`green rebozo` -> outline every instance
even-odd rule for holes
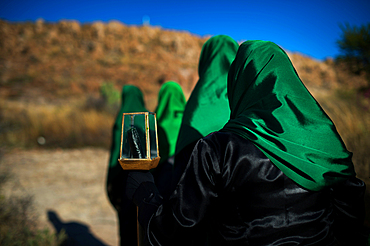
[[[189,144],[196,141],[212,132],[220,130],[228,120],[230,115],[230,110],[228,105],[227,92],[227,75],[231,64],[234,59],[239,46],[236,41],[229,37],[224,35],[219,35],[211,38],[204,44],[201,52],[198,71],[199,75],[199,79],[189,98],[185,108],[179,135],[176,147],[176,154]]]
[[[351,159],[353,155],[346,148],[332,121],[308,91],[300,79],[286,53],[274,43],[263,41],[246,41],[240,47],[233,63],[230,68],[228,80],[228,95],[231,112],[231,118],[221,131],[233,132],[251,141],[286,175],[295,182],[309,190],[316,191],[345,180],[351,176],[355,175],[354,167]]]
[[[184,109],[185,108],[186,100],[182,89],[180,85],[173,81],[168,81],[162,85],[158,95],[158,104],[156,110],[157,123],[158,129],[158,133],[159,151],[161,159],[160,162],[162,162],[166,160],[170,157],[174,155],[175,151],[176,143],[180,128]]]

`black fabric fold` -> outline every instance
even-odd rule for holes
[[[256,147],[249,141],[233,133],[217,132],[197,142],[182,176],[169,200],[158,207],[150,220],[147,234],[152,245],[308,245],[338,245],[337,239],[358,242],[352,237],[361,229],[364,183],[360,180],[353,178],[339,185],[324,189],[320,191],[312,191],[305,189],[290,179],[278,168]],[[336,231],[338,227],[343,229]]]

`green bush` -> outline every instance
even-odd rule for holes
[[[336,59],[335,61],[344,63],[351,72],[358,75],[365,74],[367,78],[368,83],[367,87],[370,88],[370,36],[370,23],[359,26],[341,25],[342,34],[340,39],[336,41],[341,53]]]
[[[111,82],[104,82],[100,87],[100,93],[104,100],[110,105],[116,104],[119,102],[120,98],[120,92],[116,89],[114,88],[114,84]]]

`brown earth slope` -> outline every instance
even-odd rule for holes
[[[149,110],[154,110],[156,103],[156,97],[162,83],[168,80],[174,80],[181,84],[186,95],[189,95],[198,78],[197,68],[201,47],[208,37],[200,37],[183,31],[165,30],[160,27],[144,26],[128,26],[115,20],[108,23],[97,22],[86,24],[81,24],[75,21],[61,21],[57,23],[48,23],[40,19],[36,22],[12,23],[0,20],[0,95],[4,98],[21,99],[37,101],[45,98],[49,101],[59,99],[66,99],[83,95],[98,95],[100,85],[105,82],[112,82],[119,91],[124,84],[135,84],[143,90]],[[362,77],[349,77],[347,73],[336,66],[332,60],[321,62],[301,54],[288,52],[301,78],[307,86],[331,89],[343,83],[360,85],[365,82]]]

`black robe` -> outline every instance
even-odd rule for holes
[[[147,229],[147,235],[152,245],[300,245],[338,245],[338,241],[343,243],[348,241],[350,245],[363,245],[365,238],[359,236],[364,218],[364,210],[363,197],[365,190],[365,183],[356,178],[352,178],[341,184],[334,187],[329,187],[317,192],[307,190],[299,186],[291,180],[270,161],[264,154],[249,141],[235,134],[217,132],[205,138],[199,140],[192,152],[183,174],[169,200],[159,206],[153,216],[145,218],[141,221]]]

